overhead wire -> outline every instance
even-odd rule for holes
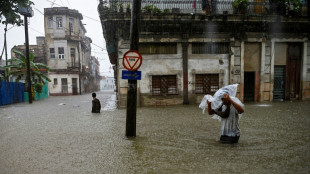
[[[66,0],[70,8],[72,8],[71,5],[68,0]]]
[[[45,35],[45,34],[29,26],[27,27],[29,28],[36,32],[42,34],[40,35]]]
[[[90,43],[93,45],[94,45],[99,48],[103,51],[106,50],[106,49],[94,43]],[[77,37],[81,37],[78,35],[80,34],[73,31],[73,35]],[[65,29],[65,31],[67,31],[71,32],[70,29],[66,28],[68,27],[63,26],[61,27]],[[34,8],[36,10],[41,14],[44,16],[44,13],[39,10],[40,9]],[[51,20],[55,23],[52,23],[57,25],[57,21],[53,19]]]
[[[94,45],[99,48],[103,50],[102,51],[106,50],[106,49],[102,47],[97,45],[98,44],[92,43],[90,44]],[[87,16],[83,15],[81,16],[84,16],[95,21],[99,22],[101,22],[97,20]],[[71,31],[69,29],[64,26],[61,26],[67,31]],[[38,11],[44,16],[44,12],[43,14],[41,11],[36,8],[34,9]],[[79,37],[79,34],[74,32],[73,33],[75,36]],[[57,20],[56,22],[53,18],[52,20],[56,23],[54,24],[57,24]],[[59,6],[62,6],[56,3],[53,3]],[[50,0],[46,0],[46,1],[51,2]]]

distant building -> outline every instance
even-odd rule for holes
[[[89,76],[92,73],[87,70],[91,65],[92,60],[91,55],[91,39],[85,36],[86,30],[82,23],[83,15],[76,10],[70,9],[66,7],[56,7],[52,8],[44,8],[44,20],[46,44],[47,56],[47,64],[53,70],[49,73],[49,77],[52,81],[49,85],[50,95],[74,95],[91,92],[94,90],[99,90],[99,86],[98,88],[89,89]],[[99,85],[99,78],[98,83]]]
[[[114,77],[102,76],[100,83],[100,89],[103,90],[114,90],[115,88],[115,82]]]
[[[39,36],[35,38],[37,43],[36,45],[29,45],[29,52],[32,52],[34,56],[34,62],[37,63],[41,63],[46,65],[47,63],[45,47],[45,37],[43,36]],[[18,46],[14,46],[11,50],[11,57],[16,57],[15,52],[14,54],[13,50],[17,50],[25,54],[26,50],[26,49],[25,45],[16,45]]]
[[[46,53],[45,48],[45,37],[43,36],[40,36],[36,37],[36,39],[37,44],[35,45],[29,45],[29,52],[32,53],[33,53],[34,58],[33,62],[36,63],[41,63],[47,65]],[[18,56],[14,53],[14,49],[15,50],[19,51],[26,55],[26,46],[24,45],[15,45],[11,50],[11,57],[14,58]],[[44,68],[44,70],[40,70],[42,73],[47,74],[47,72]],[[16,77],[9,77],[11,78],[10,81],[15,81]],[[22,79],[20,81],[22,82],[26,79]]]
[[[83,77],[83,86],[85,90],[86,93],[89,93],[95,91],[99,91],[100,89],[100,76],[99,67],[100,65],[98,59],[93,56],[91,56],[91,59],[86,62],[86,66],[83,66],[83,73],[82,71]]]

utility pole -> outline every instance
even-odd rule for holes
[[[29,7],[19,6],[19,13],[24,16],[24,20],[25,34],[26,50],[27,66],[27,72],[28,90],[29,101],[30,105],[32,102],[32,98],[31,81],[30,64],[29,51],[29,47],[28,30],[28,22],[27,17],[32,17],[33,15],[33,11],[31,7]]]
[[[5,26],[4,41],[5,52],[6,66],[8,66],[7,57],[7,41],[6,40],[7,36],[6,38],[7,30],[7,23]],[[5,81],[6,79],[7,83],[9,81],[9,77],[6,75]],[[8,73],[8,69],[6,69],[5,72],[5,74],[9,74]]]
[[[128,80],[127,104],[126,119],[126,137],[136,137],[136,119],[137,99],[137,80]],[[132,7],[131,15],[130,36],[130,50],[134,50],[138,51],[139,37],[139,30],[140,16],[141,4],[141,0],[133,0]]]
[[[31,105],[32,101],[32,97],[31,82],[30,63],[29,52],[29,47],[28,30],[28,24],[27,17],[28,16],[24,15],[25,29],[25,36],[26,46],[26,50],[27,66],[27,73],[28,89],[29,102]]]
[[[6,39],[7,29],[7,23],[4,30],[5,30],[4,37],[4,41],[5,51],[6,63],[6,67],[8,65],[7,58],[7,43]]]

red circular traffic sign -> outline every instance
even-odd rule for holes
[[[133,50],[130,50],[126,52],[123,57],[123,65],[127,70],[132,71],[136,71],[141,66],[142,62],[142,58],[141,54],[137,51]]]

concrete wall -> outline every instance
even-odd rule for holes
[[[55,58],[48,58],[48,66],[52,69],[66,69],[68,65],[69,64],[67,64],[70,59],[69,58],[68,48],[68,44],[67,40],[54,40],[50,42],[49,41],[48,50],[48,54],[50,57],[49,52],[49,48],[54,48],[55,50]],[[58,56],[58,49],[59,47],[63,47],[64,49],[64,59],[59,59]]]
[[[286,51],[288,47],[287,43],[281,43],[277,42],[276,44],[275,42],[275,56],[274,65],[286,65],[287,53],[287,51]]]
[[[310,41],[305,41],[303,45],[303,54],[302,61],[303,59],[302,70],[302,85],[301,85],[303,90],[302,91],[302,99],[309,99],[310,97]]]
[[[249,38],[247,42],[236,40],[231,37],[231,48],[232,54],[192,54],[192,47],[191,42],[196,42],[200,39],[189,39],[188,52],[188,95],[190,104],[200,103],[204,95],[195,94],[195,74],[219,74],[219,87],[230,84],[239,83],[237,97],[243,101],[244,85],[244,72],[249,71],[256,72],[255,91],[255,101],[273,101],[273,89],[274,65],[286,65],[287,41],[294,42],[304,40],[283,40],[275,39],[267,40],[263,39]],[[177,43],[177,54],[163,55],[142,55],[143,59],[143,63],[139,70],[142,71],[142,80],[138,80],[138,102],[141,106],[152,105],[163,105],[182,104],[183,100],[183,84],[182,43]],[[177,81],[178,95],[160,96],[152,96],[151,91],[152,75],[177,75]],[[302,79],[302,95],[303,99],[310,98],[310,51],[309,41],[305,41],[303,45]],[[118,79],[121,79],[121,71],[125,70],[122,64],[123,54],[129,50],[129,41],[120,40],[119,45],[119,75]],[[121,106],[126,106],[127,84],[127,80],[119,80],[119,97]],[[174,41],[179,41],[179,38],[169,38]]]
[[[245,46],[244,67],[244,71],[251,71],[251,72],[255,71],[260,71],[261,48],[261,44],[257,42],[257,43],[246,42],[244,46]]]
[[[72,93],[72,78],[77,78],[77,83],[79,80],[79,75],[77,74],[51,74],[50,72],[49,77],[51,80],[51,82],[49,84],[49,89],[50,95],[71,95]],[[61,86],[62,86],[61,82],[61,78],[67,78],[68,88],[68,93],[63,94],[61,90]],[[57,78],[57,85],[55,84],[54,83],[54,78]],[[78,88],[78,92],[79,90],[79,86],[77,86]]]
[[[146,55],[142,55],[143,59],[143,63],[139,69],[142,73],[142,80],[138,80],[138,103],[143,106],[152,105],[167,105],[182,104],[183,100],[183,75],[182,52],[182,43],[177,43],[177,54]],[[229,77],[229,54],[192,54],[192,48],[191,43],[189,43],[188,50],[188,87],[189,103],[199,103],[204,95],[199,94],[195,94],[195,74],[219,74],[219,87],[226,85],[228,85]],[[177,89],[178,93],[177,95],[159,96],[151,96],[152,75],[177,75]],[[125,70],[122,63],[124,53],[129,50],[129,41],[119,40],[119,59],[118,63],[119,67],[119,75],[118,79],[119,93],[118,97],[120,106],[126,106],[126,100],[128,80],[122,80],[121,78],[122,70]],[[179,41],[179,38],[170,38],[169,41]],[[198,40],[192,39],[190,40],[194,42]],[[151,38],[146,41],[153,41]],[[161,39],[161,41],[166,41],[165,39]]]

